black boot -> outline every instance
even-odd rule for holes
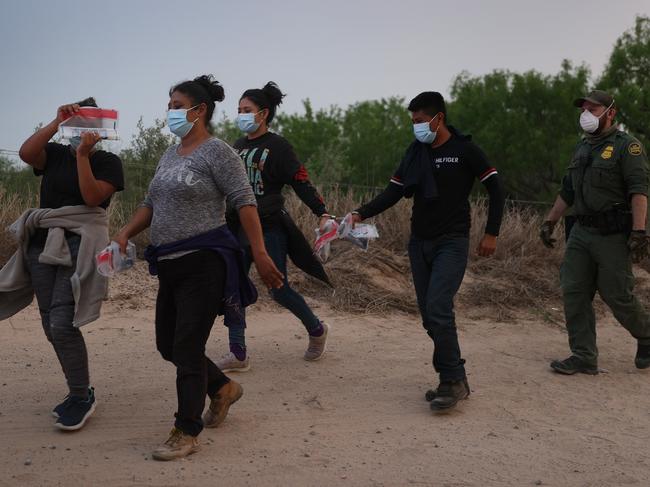
[[[554,360],[549,366],[556,372],[567,375],[572,375],[578,373],[582,373],[590,375],[598,375],[598,370],[597,366],[588,364],[576,356],[572,356],[564,360]]]
[[[638,344],[637,352],[635,358],[635,366],[639,369],[645,369],[650,367],[650,345],[644,345]]]
[[[442,381],[435,391],[435,395],[430,403],[430,408],[434,411],[439,411],[448,410],[456,406],[459,401],[466,398],[470,395],[470,391],[467,379],[466,377],[457,381]]]

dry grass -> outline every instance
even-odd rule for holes
[[[472,213],[471,256],[465,280],[458,297],[458,305],[467,313],[500,320],[513,320],[525,313],[535,315],[557,323],[562,321],[559,282],[559,269],[563,248],[561,244],[551,251],[543,247],[538,237],[538,230],[543,216],[537,209],[509,207],[505,214],[496,255],[491,258],[479,258],[474,252],[483,233],[487,211],[485,202],[473,204]],[[380,232],[380,239],[371,243],[369,252],[363,252],[344,242],[335,242],[331,259],[326,268],[335,286],[332,290],[291,267],[289,275],[292,285],[307,296],[327,303],[335,309],[348,312],[366,312],[381,313],[393,310],[411,313],[417,312],[406,247],[410,231],[410,200],[404,200],[373,220]],[[36,195],[8,194],[0,190],[0,262],[4,263],[15,248],[15,244],[4,228],[16,219],[24,209],[35,205]],[[341,215],[358,206],[359,202],[370,197],[334,188],[325,195],[331,211]],[[288,209],[309,240],[313,237],[317,218],[291,193],[286,201]],[[111,233],[115,232],[130,216],[135,209],[135,205],[126,205],[117,198],[110,208]],[[135,239],[140,251],[147,245],[146,233]],[[641,279],[640,297],[648,296],[647,279]]]
[[[564,235],[560,229],[556,230],[558,243],[554,249],[547,249],[539,240],[539,229],[544,217],[539,208],[509,206],[505,212],[496,254],[490,258],[480,258],[473,252],[468,266],[469,284],[463,291],[460,298],[465,304],[496,312],[496,318],[506,320],[515,319],[523,310],[555,321],[558,315],[550,310],[561,308],[561,292],[559,286],[559,269],[562,256]],[[485,201],[472,206],[472,217],[471,250],[477,248],[484,229],[487,216],[487,206]]]
[[[472,205],[472,226],[469,263],[464,283],[459,294],[458,304],[481,316],[502,320],[513,320],[523,312],[542,316],[546,319],[556,322],[561,318],[561,295],[559,287],[559,267],[563,249],[562,244],[552,250],[546,249],[539,240],[538,234],[543,215],[539,209],[508,207],[505,213],[496,255],[490,258],[479,258],[475,252],[483,233],[487,216],[487,203],[478,202]],[[347,311],[371,312],[383,312],[391,309],[409,312],[417,312],[406,248],[410,232],[410,200],[402,200],[399,204],[374,219],[380,234],[380,239],[372,243],[367,253],[351,248],[346,243],[340,242],[326,268],[337,289],[328,296],[321,286],[295,272],[291,275],[297,288],[306,295],[328,300],[335,308]],[[313,235],[315,220],[306,207],[292,196],[288,199],[288,208],[306,235]],[[359,206],[359,199],[349,192],[334,191],[327,194],[326,200],[338,215]]]
[[[8,258],[12,255],[17,247],[16,243],[11,234],[7,231],[7,227],[19,217],[25,209],[36,206],[37,204],[37,195],[29,193],[28,194],[10,193],[5,190],[0,184],[0,264],[4,264]]]

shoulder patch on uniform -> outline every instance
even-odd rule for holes
[[[603,159],[610,159],[612,156],[614,149],[615,148],[611,145],[607,145],[609,146],[605,147],[600,156]]]
[[[628,151],[631,155],[636,156],[641,155],[642,153],[642,149],[641,144],[637,142],[632,142],[628,147]]]

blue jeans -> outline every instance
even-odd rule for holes
[[[278,269],[284,276],[284,284],[282,288],[271,290],[271,295],[276,302],[293,313],[302,323],[308,332],[317,330],[320,325],[320,320],[313,312],[300,294],[291,288],[288,282],[287,275],[288,237],[286,233],[280,228],[274,228],[264,232],[264,238],[265,246],[269,255]],[[229,328],[230,344],[243,342],[244,332],[242,328],[235,328],[226,323]],[[246,253],[247,258],[246,260],[247,270],[249,270],[252,263],[252,257],[249,246]]]
[[[440,381],[456,381],[465,378],[464,361],[461,356],[456,327],[453,300],[462,282],[467,263],[468,256],[469,238],[462,236],[443,236],[434,240],[422,240],[412,237],[409,243],[408,248],[417,300],[425,329],[434,342],[433,367],[440,376]]]

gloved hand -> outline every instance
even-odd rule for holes
[[[649,256],[649,248],[648,237],[646,234],[645,230],[633,230],[630,234],[627,244],[630,254],[631,259],[633,263],[638,263]]]
[[[553,248],[556,241],[556,239],[552,238],[553,229],[556,223],[549,220],[543,221],[540,231],[540,237],[544,245],[548,248]]]

